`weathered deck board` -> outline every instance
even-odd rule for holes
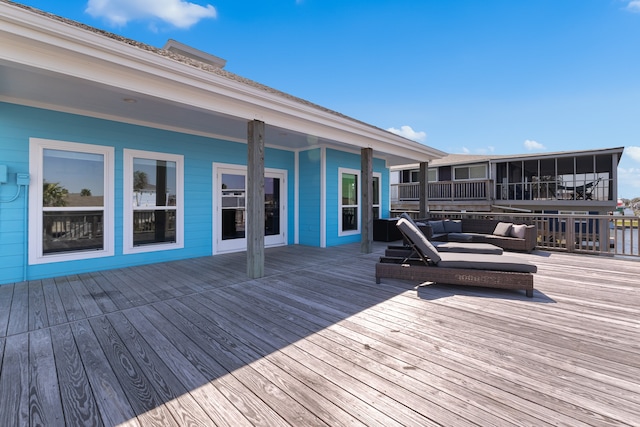
[[[11,310],[11,305],[13,296],[14,286],[12,285],[8,285],[6,286],[0,286],[0,336],[6,336],[9,321],[9,317]]]
[[[50,326],[62,324],[68,321],[66,312],[56,286],[54,279],[42,279],[42,285],[47,316]]]
[[[28,332],[29,328],[29,305],[28,282],[21,282],[14,285],[13,296],[11,301],[10,316],[8,320],[7,331],[7,336],[21,333]]]
[[[31,331],[43,328],[48,327],[49,323],[46,309],[42,284],[40,280],[30,281],[28,286],[29,300],[29,329]]]
[[[29,373],[30,377],[29,384],[29,415],[32,425],[48,425],[55,426],[64,424],[64,416],[59,391],[50,332],[49,329],[39,329],[29,333]]]
[[[246,276],[246,254],[238,253],[17,283],[0,287],[0,425],[27,425],[42,422],[54,425],[214,425],[221,426],[352,425],[383,426],[420,425],[635,425],[640,416],[640,261],[559,253],[513,254],[538,265],[533,299],[518,291],[441,285],[422,286],[389,278],[376,285],[373,266],[385,247],[377,243],[374,254],[362,255],[358,244],[326,249],[293,246],[266,249],[265,278],[251,281]]]
[[[28,332],[7,337],[4,344],[3,351],[2,365],[0,373],[0,425],[7,426],[26,426],[30,424],[29,411],[29,390],[30,386],[29,371],[29,350],[28,352],[29,337]]]
[[[68,324],[51,327],[51,335],[62,404],[67,424],[77,426],[102,426],[103,422],[100,416],[98,407],[74,340],[73,334]]]

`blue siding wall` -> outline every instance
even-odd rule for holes
[[[328,247],[348,243],[360,242],[361,238],[361,233],[344,236],[339,236],[339,223],[338,219],[339,211],[339,168],[345,168],[361,170],[361,158],[359,154],[350,153],[329,149],[327,149],[326,173],[327,193],[326,207],[327,211],[326,242]],[[387,168],[384,160],[374,158],[373,171],[381,174],[382,199],[381,200],[381,217],[385,218],[389,216],[389,169]]]
[[[8,165],[9,182],[0,186],[0,284],[21,281],[24,276],[25,256],[24,247],[26,201],[24,190],[15,201],[7,202],[17,193],[16,173],[29,172],[29,137],[111,146],[115,148],[115,256],[102,258],[29,266],[26,271],[28,279],[35,279],[63,274],[78,273],[155,262],[210,255],[212,250],[212,162],[246,165],[247,149],[245,144],[213,139],[167,131],[27,107],[0,103],[0,165]],[[185,178],[184,183],[185,222],[184,249],[122,255],[123,163],[123,152],[124,148],[179,154],[184,155]],[[266,149],[265,154],[265,167],[288,170],[287,190],[288,242],[293,244],[294,228],[294,153],[282,150]]]
[[[299,243],[305,245],[316,246],[320,246],[321,220],[321,185],[320,181],[321,161],[321,149],[313,149],[299,152],[299,191],[300,195],[299,202]]]

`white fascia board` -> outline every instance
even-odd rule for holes
[[[16,6],[0,3],[0,20],[3,24],[0,33],[5,41],[0,49],[0,59],[18,63],[22,65],[102,84],[248,120],[259,119],[268,124],[356,146],[415,160],[426,161],[444,156],[443,152],[368,125],[264,89],[180,62],[95,32],[47,17]]]

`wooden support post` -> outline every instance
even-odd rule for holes
[[[420,187],[419,202],[419,218],[428,218],[429,214],[428,201],[428,162],[421,162],[419,166],[419,183]]]
[[[362,194],[361,223],[362,227],[361,234],[361,253],[371,253],[373,249],[373,148],[363,148],[361,151],[361,164]]]
[[[265,220],[264,165],[264,146],[265,122],[254,120],[248,123],[248,153],[247,176],[246,213],[247,269],[248,278],[259,278],[264,276],[264,234]]]

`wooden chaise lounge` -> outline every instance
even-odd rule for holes
[[[507,255],[500,255],[450,252],[440,253],[426,238],[415,225],[401,217],[396,224],[417,257],[382,257],[376,265],[376,283],[380,283],[381,278],[394,278],[412,281],[509,289],[524,290],[527,297],[533,297],[533,274],[538,270],[535,265]]]

